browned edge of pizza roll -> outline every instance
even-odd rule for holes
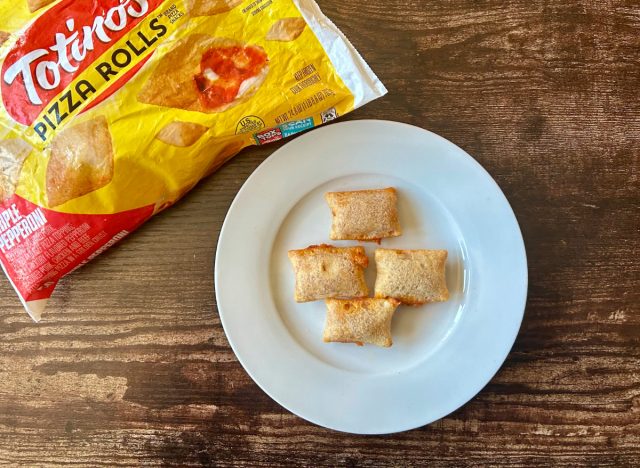
[[[365,297],[369,294],[364,275],[364,270],[368,265],[368,260],[363,247],[338,247],[324,244],[310,246],[304,249],[288,251],[288,256],[292,264],[295,276],[295,302],[305,302],[330,298],[344,298]]]
[[[381,298],[388,297],[394,298],[407,305],[419,305],[431,302],[440,302],[448,300],[449,294],[446,283],[445,271],[448,254],[447,250],[414,250],[376,249],[375,258],[377,273],[375,284],[375,297]]]

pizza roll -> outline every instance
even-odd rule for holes
[[[303,31],[306,25],[306,23],[304,19],[300,17],[292,17],[290,18],[284,18],[279,20],[274,23],[266,35],[266,39],[272,41],[283,41],[283,42],[295,40]]]
[[[33,13],[39,9],[44,7],[55,1],[56,0],[27,0],[27,4],[29,11]]]
[[[14,194],[25,159],[33,149],[28,143],[21,139],[17,138],[13,138],[0,141],[0,203],[10,198]]]
[[[162,56],[137,96],[138,101],[142,103],[208,113],[222,112],[248,100],[255,94],[267,76],[269,67],[267,54],[262,47],[255,45],[248,45],[232,39],[218,38],[203,34],[192,34],[177,41],[173,48]]]
[[[187,147],[192,145],[209,129],[206,127],[196,123],[177,121],[172,121],[160,130],[156,136],[157,139],[169,145],[180,147]]]
[[[375,249],[375,259],[377,270],[377,275],[375,285],[375,298],[391,297],[410,305],[419,305],[429,302],[439,302],[448,300],[449,296],[445,278],[445,266],[448,254],[446,250],[409,250]]]
[[[331,240],[347,240],[378,241],[382,238],[393,237],[401,235],[401,229],[398,218],[397,201],[397,192],[393,187],[384,189],[341,192],[329,192],[325,194],[325,198],[331,210],[333,218],[330,236]]]
[[[243,0],[192,0],[189,9],[190,15],[194,17],[201,16],[212,16],[230,11],[237,6],[242,3]]]
[[[324,342],[344,342],[361,344],[366,343],[388,348],[392,345],[391,328],[391,322],[393,314],[400,303],[394,299],[362,298],[364,299],[350,299],[346,300],[326,299],[327,312],[323,338]]]
[[[51,154],[46,173],[46,186],[48,203],[50,207],[55,207],[75,198],[88,194],[105,186],[111,182],[114,172],[113,145],[107,121],[103,115],[65,129],[53,138],[51,145]]]
[[[341,248],[328,245],[321,245],[317,246],[311,246],[304,249],[288,251],[288,255],[293,267],[295,275],[295,302],[305,302],[329,298],[342,298],[363,297],[368,295],[368,290],[364,276],[364,270],[368,265],[368,259],[362,247],[345,247]]]

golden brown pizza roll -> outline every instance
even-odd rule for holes
[[[55,207],[75,198],[88,194],[109,184],[113,177],[114,169],[113,149],[111,136],[108,124],[105,117],[101,116],[95,118],[65,129],[53,138],[51,145],[51,154],[47,168],[46,177],[46,187],[49,207]]]
[[[28,8],[30,12],[34,12],[41,8],[42,8],[54,2],[56,0],[27,0],[27,2]]]
[[[189,10],[190,15],[194,17],[201,16],[211,16],[227,12],[231,10],[243,2],[243,0],[191,0]]]
[[[331,210],[333,218],[330,236],[331,240],[345,240],[378,241],[382,238],[400,236],[402,231],[398,220],[397,195],[395,188],[386,188],[375,190],[365,190],[341,192],[329,192],[325,194],[325,198]]]
[[[289,250],[288,255],[293,267],[295,275],[295,302],[305,302],[329,298],[344,298],[363,297],[368,295],[368,290],[364,276],[364,269],[368,264],[368,259],[362,247],[345,247],[341,248],[328,245],[318,245],[299,250]]]
[[[283,42],[295,40],[303,31],[306,25],[306,23],[304,19],[300,17],[293,17],[289,18],[282,18],[274,23],[266,35],[266,39],[272,41],[283,41]]]
[[[157,65],[137,96],[139,102],[156,105],[206,113],[222,112],[251,98],[265,80],[269,70],[267,54],[261,46],[247,45],[231,39],[217,38],[203,34],[192,34],[178,41],[174,47],[160,58]]]
[[[446,250],[409,250],[375,249],[375,259],[377,270],[377,275],[375,285],[375,297],[381,298],[386,297],[394,298],[406,304],[413,305],[418,305],[430,302],[439,302],[448,300],[449,296],[445,278],[445,267],[448,254]]]
[[[394,299],[361,298],[363,299],[349,299],[345,300],[331,299],[326,300],[327,311],[323,337],[324,342],[346,342],[359,344],[368,343],[383,347],[388,347],[392,346],[391,327],[392,316],[400,303]]]
[[[196,123],[177,121],[172,121],[160,130],[156,136],[157,139],[169,145],[181,147],[187,147],[193,145],[208,129],[207,127]]]
[[[9,139],[0,141],[0,203],[14,195],[20,175],[21,170],[26,157],[30,154],[32,147],[22,139],[16,138]]]

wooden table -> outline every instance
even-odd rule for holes
[[[466,149],[493,175],[509,199],[520,222],[528,252],[530,280],[528,305],[520,334],[504,366],[486,388],[463,408],[427,427],[397,435],[365,437],[336,433],[310,424],[284,410],[261,391],[241,368],[228,344],[216,313],[212,270],[217,237],[228,206],[245,179],[278,145],[247,150],[205,181],[174,208],[152,220],[129,239],[61,282],[42,323],[34,325],[22,310],[7,281],[0,281],[0,465],[183,465],[431,466],[528,465],[559,466],[628,466],[640,464],[640,233],[640,5],[633,0],[521,1],[324,0],[320,5],[360,50],[389,89],[389,95],[350,115],[347,119],[380,118],[403,121],[433,130]]]

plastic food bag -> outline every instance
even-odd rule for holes
[[[30,316],[37,321],[60,278],[98,255],[137,228],[150,217],[173,204],[198,182],[246,146],[269,143],[330,121],[386,93],[385,88],[341,32],[323,15],[313,0],[20,0],[0,2],[1,107],[0,112],[0,262]]]

